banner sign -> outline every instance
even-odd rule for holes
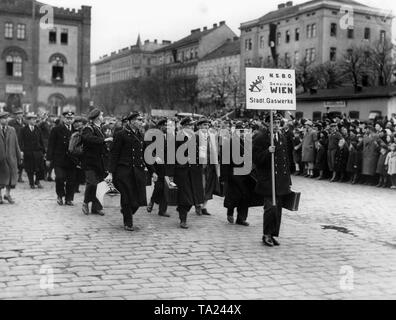
[[[160,117],[175,117],[178,111],[176,110],[156,109],[152,109],[151,111],[151,115],[153,116]]]
[[[246,109],[265,110],[296,110],[296,93],[295,70],[285,69],[246,68]]]

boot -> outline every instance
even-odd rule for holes
[[[22,178],[22,173],[21,171],[18,175],[18,183],[24,183],[24,180]]]
[[[335,182],[336,180],[337,173],[335,172],[334,171],[331,179],[330,182]]]
[[[184,229],[188,229],[187,222],[187,212],[179,212],[180,224],[180,228]]]
[[[381,177],[380,176],[378,184],[375,186],[378,188],[382,187],[383,183],[383,178]]]
[[[317,179],[320,180],[324,180],[324,174],[323,170],[320,170],[320,173]]]

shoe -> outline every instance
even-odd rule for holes
[[[159,213],[158,215],[162,217],[170,217],[170,215],[166,213]]]
[[[63,206],[64,202],[63,204],[63,200],[62,197],[58,197],[57,199],[57,203],[59,206]]]
[[[150,213],[152,212],[154,204],[152,203],[150,203],[147,207],[147,212]]]
[[[203,209],[201,210],[202,214],[202,215],[211,216],[211,214],[206,210],[208,209]]]
[[[66,201],[65,204],[67,206],[74,206],[73,202],[71,201]]]
[[[190,227],[188,227],[186,222],[181,222],[180,224],[180,228],[184,229],[188,229]]]
[[[32,189],[36,189],[36,186],[34,185],[30,185],[31,190]]]
[[[279,240],[278,242],[274,237],[271,237],[272,243],[273,241],[274,246],[280,246]]]
[[[202,216],[203,215],[202,210],[202,208],[201,207],[197,207],[196,209],[196,213],[198,216]]]
[[[3,198],[3,199],[8,201],[10,205],[11,204],[15,204],[15,201],[13,200],[11,196],[6,196],[6,194]]]
[[[274,245],[273,241],[272,241],[271,237],[267,236],[263,236],[262,240],[264,244],[265,245],[269,247],[273,247]]]
[[[105,214],[102,210],[97,210],[99,211],[92,211],[92,214],[102,216],[106,215]]]
[[[227,220],[230,224],[234,224],[234,217],[232,216],[227,216]]]
[[[244,221],[237,221],[236,223],[237,225],[246,226],[246,227],[250,225],[248,222]]]
[[[135,231],[135,229],[132,225],[131,227],[129,226],[124,226],[124,230],[131,232]]]
[[[391,186],[390,189],[394,189],[392,190],[396,189],[396,186]]]
[[[39,182],[37,185],[38,190],[39,189],[43,189],[43,187]]]
[[[89,215],[89,209],[88,204],[84,203],[83,202],[82,211],[85,215]]]

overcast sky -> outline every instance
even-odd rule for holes
[[[205,26],[211,27],[215,23],[225,20],[228,25],[239,37],[240,33],[239,28],[241,22],[245,22],[259,17],[270,11],[277,9],[278,4],[287,1],[260,0],[137,0],[44,0],[41,2],[60,7],[74,8],[78,9],[83,5],[92,6],[92,59],[95,60],[105,54],[135,44],[138,35],[140,32],[142,41],[148,39],[152,42],[154,39],[175,41],[189,34],[191,29],[201,28]],[[361,0],[363,4],[383,9],[392,10],[396,15],[396,0]],[[396,37],[396,21],[394,21],[393,30],[394,39]],[[294,1],[294,4],[308,2],[304,0]]]

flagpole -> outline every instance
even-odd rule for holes
[[[273,206],[276,206],[276,196],[275,191],[276,193],[275,182],[275,153],[271,153],[271,163],[272,183],[272,196]],[[274,145],[274,135],[273,128],[274,130],[273,117],[273,110],[270,110],[270,121],[271,141],[271,146],[273,149]]]

